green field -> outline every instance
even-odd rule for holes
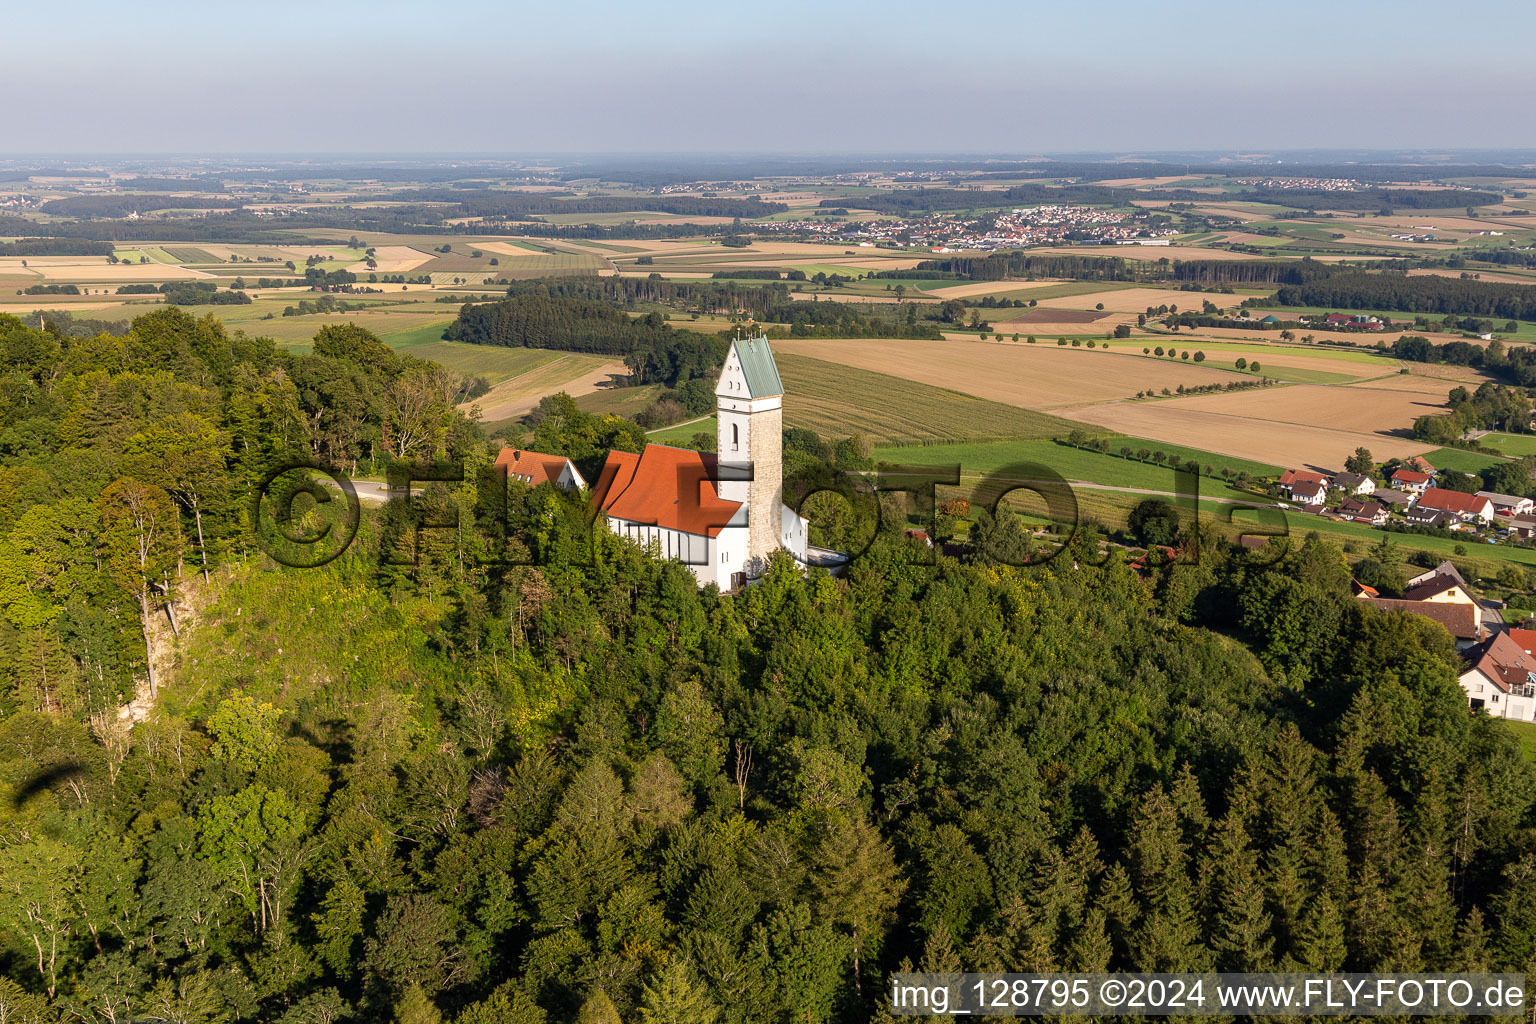
[[[697,433],[715,435],[717,428],[716,416],[708,416],[697,420],[691,420],[648,432],[647,436],[650,441],[662,444],[676,444],[688,442]],[[579,400],[578,405],[583,405]]]
[[[1522,435],[1503,433],[1492,433],[1483,436],[1480,440],[1483,445],[1505,455],[1516,457],[1536,456],[1536,435]]]
[[[404,351],[413,349],[419,346],[440,342],[443,330],[453,320],[446,318],[429,322],[416,326],[380,334],[381,340],[398,350]]]
[[[914,446],[880,446],[875,453],[877,461],[918,465],[960,465],[965,473],[989,473],[1014,463],[1029,462],[1048,466],[1067,479],[1153,491],[1174,491],[1175,475],[1171,467],[1069,446],[1051,440],[1023,439],[1014,441]],[[1278,467],[1138,438],[1112,437],[1111,450],[1116,453],[1121,446],[1163,452],[1182,462],[1192,460],[1215,467],[1218,472],[1224,467],[1258,476],[1270,476],[1281,472]],[[1206,478],[1200,483],[1203,496],[1251,500],[1251,496],[1226,487],[1221,480]]]
[[[1423,457],[1437,469],[1449,469],[1467,473],[1480,474],[1490,467],[1506,460],[1497,455],[1452,448],[1440,448],[1426,453]]]
[[[586,412],[598,415],[617,415],[632,418],[660,397],[666,389],[665,385],[656,384],[598,390],[575,398],[577,407]]]

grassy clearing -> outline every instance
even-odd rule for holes
[[[666,389],[664,385],[657,384],[601,390],[580,396],[575,400],[579,409],[597,415],[614,415],[633,417],[661,396]]]
[[[474,345],[458,342],[436,341],[415,346],[408,351],[410,355],[430,360],[464,375],[483,377],[493,385],[528,372],[570,354],[551,350]]]
[[[1485,434],[1480,440],[1485,447],[1491,448],[1502,454],[1514,457],[1536,456],[1536,435],[1521,435],[1502,433]]]
[[[1495,465],[1506,460],[1498,455],[1453,448],[1441,448],[1425,453],[1424,458],[1437,469],[1446,469],[1469,473],[1480,474]]]
[[[702,433],[715,436],[717,429],[717,419],[713,415],[698,420],[677,424],[648,432],[647,436],[650,441],[661,444],[678,444],[690,441],[695,434]]]

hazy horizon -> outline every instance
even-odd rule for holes
[[[149,19],[142,8],[86,0],[65,20],[33,8],[9,12],[14,38],[27,41],[0,72],[12,98],[4,157],[26,154],[620,155],[801,153],[1095,154],[1182,151],[1274,153],[1292,149],[1510,150],[1536,140],[1536,114],[1522,101],[1536,84],[1536,69],[1499,59],[1484,40],[1463,53],[1445,33],[1443,9],[1418,0],[1382,8],[1306,0],[1275,11],[1177,1],[1152,10],[1118,0],[1088,9],[985,2],[943,16],[908,0],[875,5],[776,4],[768,14],[694,2],[603,10],[600,16],[470,1],[454,8],[454,20],[418,24],[420,8],[389,0],[366,10],[276,4],[253,10],[170,2]],[[1536,29],[1533,5],[1497,0],[1476,12],[1502,39],[1519,39]]]

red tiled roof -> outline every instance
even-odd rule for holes
[[[640,455],[611,450],[594,489],[594,506],[617,519],[695,534],[716,537],[741,508],[741,503],[720,499],[716,487],[717,457],[713,454],[650,443]]]
[[[557,485],[561,474],[569,460],[564,457],[504,447],[495,461],[494,467],[506,467],[508,476],[535,486],[546,482]]]
[[[1517,628],[1512,628],[1507,631],[1510,638],[1523,650],[1528,654],[1536,654],[1536,630]]]
[[[1431,487],[1426,489],[1417,502],[1419,507],[1452,512],[1464,515],[1481,515],[1491,503],[1485,498],[1478,498],[1473,495],[1437,487]]]
[[[1427,474],[1415,471],[1399,468],[1393,474],[1391,479],[1396,482],[1415,484],[1429,482],[1432,478]]]
[[[1483,673],[1497,686],[1506,692],[1512,687],[1528,685],[1531,675],[1536,670],[1536,660],[1505,632],[1496,632],[1487,641],[1468,652],[1471,667]]]
[[[1287,469],[1278,480],[1278,485],[1284,487],[1294,487],[1302,485],[1319,484],[1325,484],[1328,478],[1320,473],[1305,470]]]

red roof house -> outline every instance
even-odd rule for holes
[[[1493,514],[1493,504],[1488,498],[1442,488],[1427,487],[1418,499],[1416,508],[1449,513],[1464,521],[1475,519],[1485,522],[1491,521]]]
[[[532,487],[546,482],[565,490],[586,487],[586,482],[569,458],[517,449],[504,447],[493,464],[496,469],[505,469],[508,478],[518,480]]]

